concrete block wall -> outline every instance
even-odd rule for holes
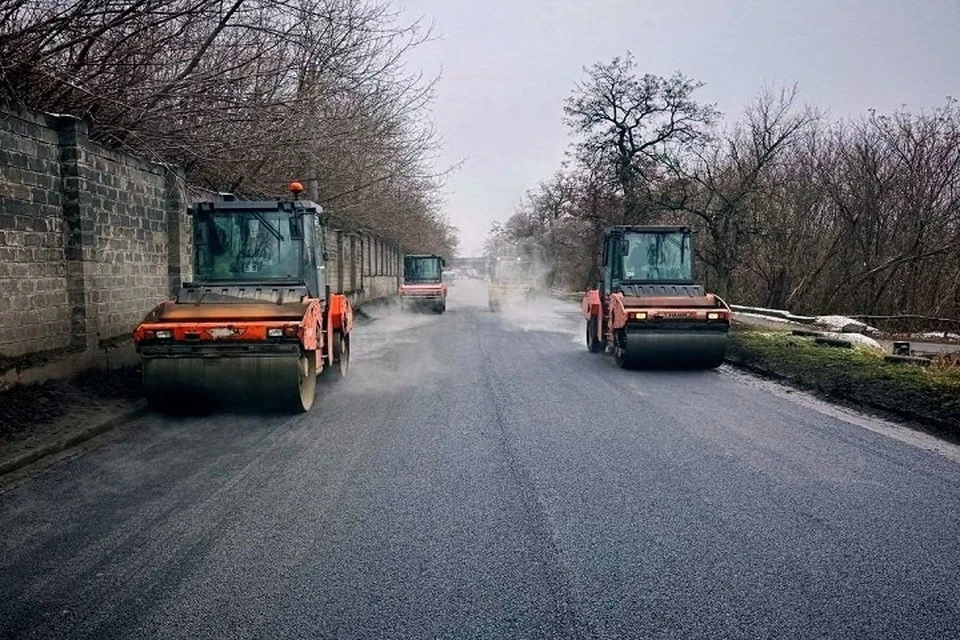
[[[370,232],[339,229],[335,220],[327,233],[327,281],[333,291],[346,294],[353,304],[357,305],[374,300],[396,295],[402,273],[402,252],[399,247]]]
[[[171,226],[169,218],[177,219],[179,211],[168,209],[167,171],[164,167],[147,163],[109,150],[92,147],[87,151],[83,166],[93,238],[91,244],[83,247],[87,278],[86,305],[88,324],[95,328],[95,339],[114,339],[128,334],[150,308],[169,295],[168,263]]]
[[[183,237],[184,201],[182,179],[175,170],[118,153],[91,143],[84,121],[68,116],[52,116],[17,112],[0,114],[0,292],[0,387],[70,374],[89,367],[133,358],[130,336],[133,327],[154,304],[170,295],[173,276],[180,277],[182,256],[188,246]]]
[[[70,344],[71,310],[68,298],[68,283],[64,253],[66,236],[61,207],[61,188],[59,134],[43,116],[0,114],[0,360],[19,357],[33,352],[64,348]]]
[[[364,290],[371,300],[390,296],[396,294],[402,274],[402,252],[394,245],[378,237],[371,237],[364,245],[364,253],[361,267],[363,275]]]
[[[344,288],[341,278],[341,251],[340,247],[341,239],[341,232],[336,229],[328,228],[326,232],[327,255],[326,272],[327,283],[333,292],[340,293],[344,293]]]

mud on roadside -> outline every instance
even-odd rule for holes
[[[97,413],[107,413],[128,405],[142,398],[142,387],[139,367],[129,367],[111,370],[90,370],[70,379],[44,381],[46,382],[15,387],[0,393],[0,453],[7,454],[17,443],[38,438],[43,431],[60,430],[60,426],[65,420],[73,423]]]

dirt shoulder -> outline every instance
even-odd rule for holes
[[[105,431],[142,410],[144,405],[139,367],[111,370],[91,370],[69,380],[53,380],[38,384],[17,387],[0,393],[0,475],[16,470],[44,456],[56,453]]]
[[[740,326],[732,333],[728,354],[729,362],[755,372],[782,380],[800,388],[814,392],[830,400],[879,410],[925,425],[940,434],[954,438],[960,437],[960,367],[946,365],[926,367],[885,362],[882,354],[862,349],[820,345],[811,338],[792,335],[788,332]]]

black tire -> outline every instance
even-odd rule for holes
[[[619,368],[624,369],[629,369],[625,355],[625,351],[622,346],[617,345],[614,349],[614,358],[615,362]]]
[[[349,370],[351,353],[350,344],[350,334],[337,333],[340,338],[339,343],[337,364],[339,365],[335,370],[337,374],[338,378],[342,379],[347,377]]]
[[[618,367],[622,369],[631,369],[634,368],[626,354],[625,341],[621,335],[616,335],[614,338],[614,360]]]
[[[597,317],[593,316],[586,322],[586,342],[588,349],[591,353],[602,353],[605,349],[605,341],[601,340],[597,338]]]
[[[339,331],[334,332],[333,352],[334,360],[332,364],[328,367],[329,373],[328,379],[334,382],[347,378],[350,362],[350,336]]]

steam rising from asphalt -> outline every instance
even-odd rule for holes
[[[497,314],[507,329],[523,331],[544,331],[556,333],[570,334],[582,340],[580,328],[579,316],[575,315],[577,309],[575,304],[542,295],[530,299],[506,300]]]
[[[535,284],[536,295],[529,299],[515,297],[504,300],[500,311],[496,313],[508,329],[524,331],[544,331],[568,334],[581,337],[579,317],[576,313],[576,305],[568,301],[561,300],[551,296],[550,290],[547,285],[550,266],[540,261],[534,261],[532,271],[532,279]]]
[[[543,331],[559,333],[569,333],[579,335],[579,318],[575,304],[550,297],[549,290],[543,289],[533,298],[511,297],[504,299],[499,310],[495,312],[489,311],[488,284],[480,280],[468,280],[459,282],[450,289],[450,301],[449,308],[455,312],[466,312],[484,314],[484,319],[503,323],[505,329],[523,331]]]
[[[442,378],[445,365],[438,359],[434,350],[428,348],[435,323],[442,320],[443,316],[429,312],[418,313],[401,311],[399,303],[395,301],[386,305],[364,309],[371,321],[359,323],[355,326],[351,342],[351,366],[356,366],[343,389],[349,393],[363,393],[392,391],[438,383]]]
[[[485,280],[461,278],[449,286],[447,310],[443,315],[428,310],[421,312],[402,312],[398,303],[365,308],[365,312],[371,321],[357,323],[352,340],[352,371],[348,381],[337,392],[364,394],[402,390],[407,388],[449,384],[451,364],[443,360],[443,349],[433,341],[440,333],[437,329],[445,323],[456,322],[466,314],[475,315],[478,322],[499,323],[505,330],[531,332],[542,331],[569,335],[572,341],[583,346],[582,323],[576,303],[552,298],[546,290],[533,299],[509,299],[504,301],[499,311],[491,312],[488,306],[488,284]]]

